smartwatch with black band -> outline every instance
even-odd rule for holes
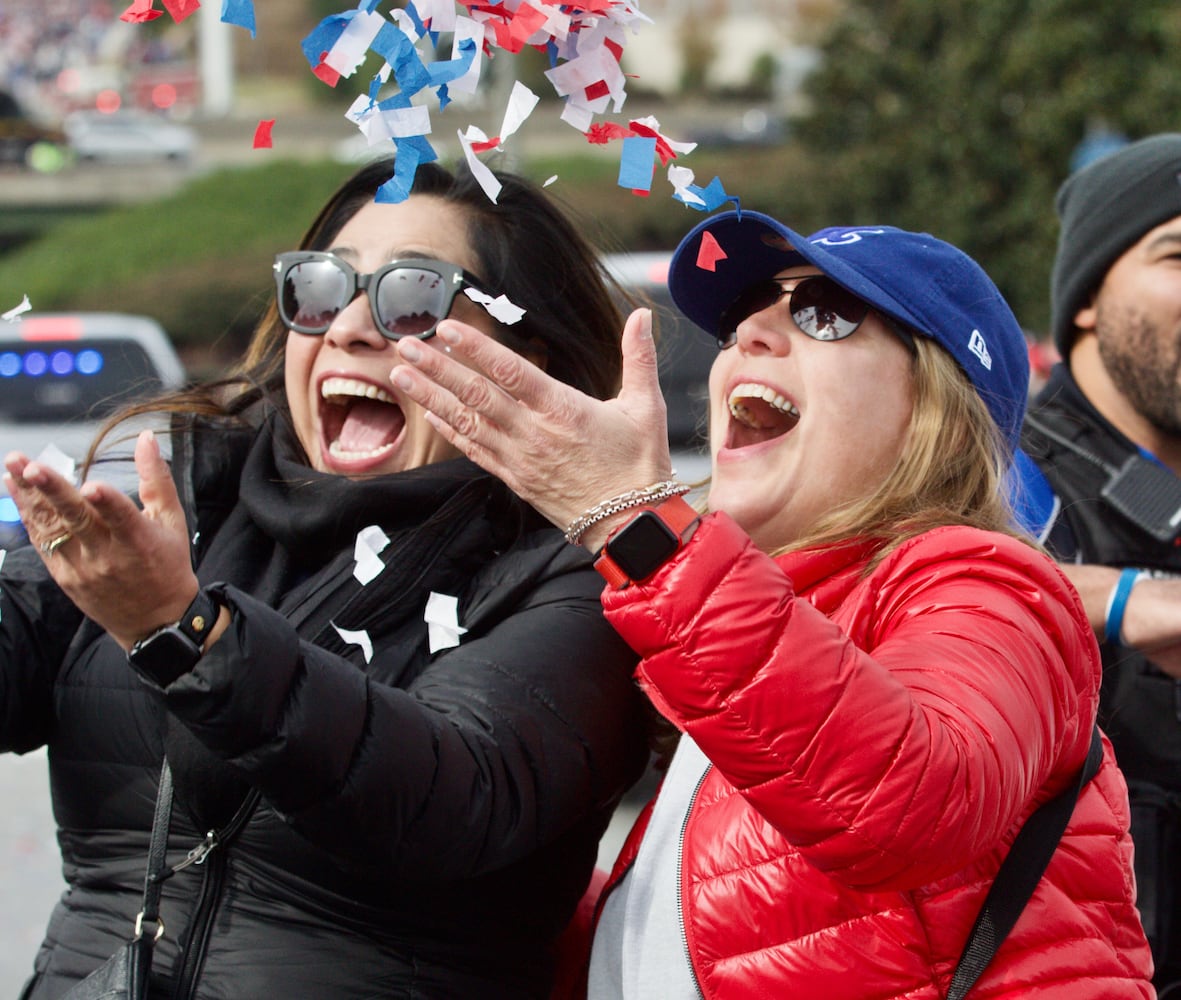
[[[699,521],[698,512],[680,496],[674,496],[664,501],[655,508],[642,511],[611,536],[595,560],[594,566],[613,588],[621,589],[649,578],[689,540]]]
[[[204,590],[200,591],[178,622],[163,627],[137,642],[128,653],[128,661],[133,668],[161,687],[167,686],[194,667],[203,654],[203,646],[218,617],[218,605]]]

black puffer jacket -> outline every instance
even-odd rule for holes
[[[317,474],[299,462],[283,431],[266,424],[256,437],[219,433],[174,438],[174,474],[192,518],[198,574],[232,610],[232,625],[192,672],[161,691],[136,677],[118,646],[77,612],[29,549],[9,552],[0,576],[0,748],[21,751],[47,744],[67,890],[53,914],[27,996],[55,998],[108,957],[131,932],[139,903],[160,763],[166,747],[177,785],[168,861],[174,865],[212,829],[230,830],[232,840],[166,882],[161,912],[166,927],[153,970],[153,995],[196,998],[543,997],[548,992],[550,945],[571,914],[593,868],[597,843],[614,807],[645,764],[641,698],[630,679],[635,658],[600,615],[599,580],[585,557],[488,476],[463,459],[362,483]],[[430,652],[424,609],[431,592],[458,598],[459,645]],[[364,585],[353,576],[356,533],[378,523],[389,537],[379,577]],[[261,793],[239,832],[231,833],[251,788]]]

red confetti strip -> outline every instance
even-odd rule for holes
[[[635,134],[632,130],[613,122],[599,122],[592,125],[585,133],[588,142],[592,144],[605,145],[613,140],[631,137]]]
[[[593,101],[599,98],[606,96],[611,92],[606,81],[601,80],[585,88],[585,94],[588,101]]]
[[[671,160],[676,159],[677,155],[662,135],[656,130],[637,121],[630,121],[630,127],[634,135],[656,139],[656,149],[663,166],[667,166]]]
[[[312,71],[315,76],[329,86],[335,88],[340,79],[340,72],[326,64],[325,60],[328,53],[324,51],[320,57],[321,61]]]
[[[696,264],[698,268],[712,272],[716,271],[716,265],[719,261],[727,259],[728,256],[712,234],[707,230],[702,234],[702,238],[698,253]]]
[[[272,130],[276,120],[260,120],[255,132],[253,142],[253,148],[257,149],[262,148],[272,148]]]
[[[120,15],[120,20],[132,23],[144,23],[155,19],[163,15],[163,11],[153,10],[153,0],[133,0],[132,4]]]
[[[197,11],[200,7],[200,0],[162,0],[164,6],[175,22],[180,23]]]

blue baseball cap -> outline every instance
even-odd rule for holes
[[[993,282],[974,260],[954,246],[929,235],[886,226],[832,227],[804,237],[769,216],[746,209],[719,214],[700,223],[680,243],[671,261],[668,284],[674,302],[691,321],[715,337],[722,312],[748,287],[794,265],[810,264],[882,313],[940,344],[957,361],[986,405],[1012,451],[1016,451],[1027,398],[1029,375],[1028,348],[1023,330]]]

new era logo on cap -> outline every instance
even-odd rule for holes
[[[992,366],[992,359],[989,353],[985,339],[978,329],[973,329],[972,333],[969,340],[968,350],[979,359],[985,368],[991,370]]]

